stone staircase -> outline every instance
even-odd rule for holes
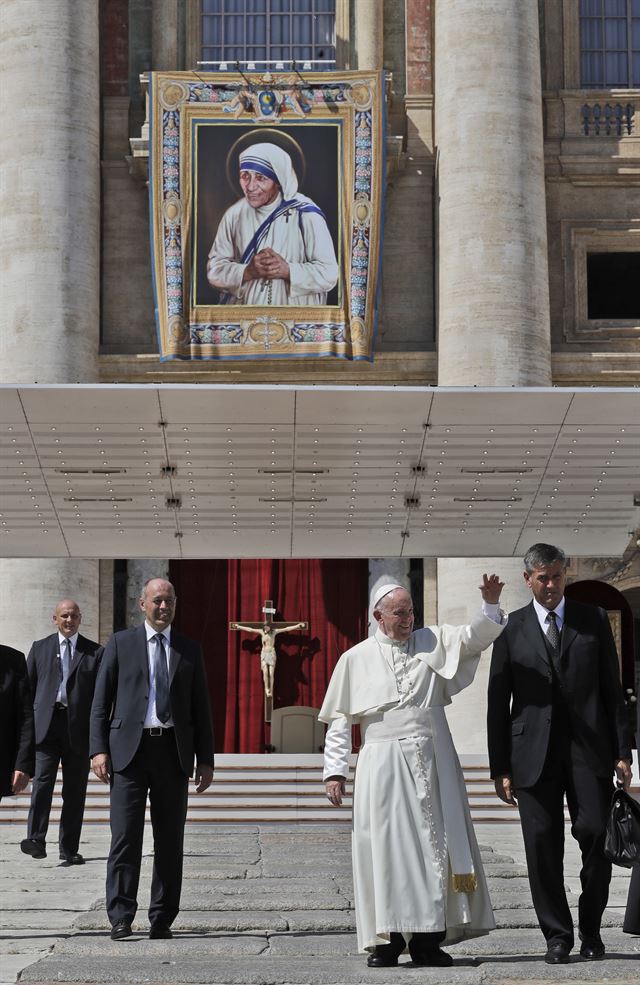
[[[263,755],[219,754],[216,758],[216,772],[212,786],[202,796],[190,792],[188,814],[189,822],[249,823],[292,822],[337,822],[349,824],[351,820],[351,782],[347,788],[348,792],[345,807],[339,811],[331,807],[326,798],[322,781],[322,755]],[[480,756],[462,756],[461,760],[473,821],[483,823],[513,822],[518,820],[517,810],[502,804],[496,798],[486,759]],[[106,823],[109,816],[109,789],[90,775],[85,813],[85,823]],[[26,824],[29,805],[29,791],[17,797],[5,798],[0,803],[0,823]],[[51,820],[56,823],[59,819],[61,806],[61,780],[59,776],[54,793]]]

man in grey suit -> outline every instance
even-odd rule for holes
[[[36,859],[46,858],[46,840],[55,780],[61,762],[63,775],[62,796],[63,803],[59,829],[59,858],[68,864],[83,864],[84,860],[78,851],[83,818],[89,769],[89,718],[96,678],[103,650],[100,644],[78,634],[82,616],[78,604],[71,599],[64,599],[57,604],[52,618],[57,632],[33,643],[27,658],[27,669],[32,691],[35,726],[36,758],[26,840],[21,841],[21,850]]]
[[[139,603],[146,620],[139,627],[115,633],[107,642],[95,692],[91,718],[91,751],[93,771],[103,782],[111,784],[110,816],[112,839],[107,867],[106,902],[113,941],[130,936],[137,908],[137,896],[142,853],[146,802],[149,797],[154,846],[154,861],[149,911],[150,939],[172,937],[170,927],[178,913],[182,881],[184,829],[187,809],[188,779],[195,771],[196,792],[204,792],[212,781],[214,756],[212,727],[203,657],[200,645],[171,629],[176,607],[175,590],[169,581],[158,578],[146,582]]]
[[[614,773],[627,789],[631,779],[631,759],[626,714],[615,645],[605,610],[564,598],[567,562],[563,551],[553,545],[536,544],[526,553],[524,578],[533,595],[531,603],[509,615],[508,625],[494,644],[490,673],[488,701],[488,737],[490,768],[498,796],[507,803],[518,803],[533,902],[547,945],[545,961],[550,964],[567,963],[574,943],[573,921],[565,893],[563,873],[565,795],[572,823],[572,833],[581,848],[582,862],[578,919],[582,958],[600,960],[606,952],[599,932],[607,900],[612,869],[603,852],[604,829],[612,793]]]

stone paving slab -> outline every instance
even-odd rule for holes
[[[249,866],[238,864],[232,864],[225,866],[218,862],[203,867],[199,858],[197,865],[194,858],[184,859],[183,880],[204,880],[208,881],[260,878],[262,874],[261,866],[253,864]]]
[[[484,863],[485,873],[487,877],[506,879],[527,879],[527,871],[526,866],[515,864],[506,864],[502,863],[496,864],[488,861]]]
[[[290,956],[279,958],[267,956],[247,957],[241,962],[229,958],[165,961],[161,959],[147,959],[142,967],[132,973],[131,962],[124,958],[100,958],[92,960],[90,968],[82,969],[66,958],[51,956],[26,969],[21,981],[45,983],[95,983],[145,985],[156,983],[171,983],[197,985],[281,985],[335,985],[374,983],[378,985],[398,985],[399,974],[403,982],[420,983],[442,982],[481,985],[482,979],[480,969],[472,966],[459,966],[448,971],[445,979],[441,970],[407,967],[401,969],[368,969],[364,957],[315,957],[312,962],[305,958]]]
[[[299,890],[289,893],[283,891],[274,893],[264,889],[254,894],[235,894],[225,895],[214,892],[208,893],[200,887],[199,891],[189,891],[188,887],[183,888],[181,903],[181,912],[196,911],[222,914],[228,911],[288,911],[347,910],[350,906],[350,899],[335,892],[328,893],[321,890],[314,892],[311,887],[305,892]],[[143,891],[138,896],[138,907],[144,911],[149,907],[149,893]],[[105,910],[105,899],[101,898],[89,905],[91,909]],[[90,908],[78,905],[77,909],[81,911]]]
[[[352,931],[355,927],[355,918],[352,910],[298,910],[282,911],[262,910],[208,911],[182,910],[173,925],[173,929],[204,932],[219,931],[311,931],[315,932],[336,931]],[[73,926],[80,930],[107,930],[108,923],[105,911],[101,908],[80,914],[73,922]],[[141,908],[133,925],[138,930],[147,930],[148,924],[145,909]]]
[[[588,962],[575,958],[568,965],[548,966],[541,959],[522,957],[514,961],[512,957],[491,959],[480,963],[460,960],[450,969],[417,968],[407,961],[392,969],[368,969],[364,957],[315,957],[313,961],[298,957],[245,956],[241,963],[234,957],[174,958],[164,955],[155,957],[145,955],[144,965],[132,972],[130,959],[124,956],[99,957],[92,960],[90,968],[81,970],[62,957],[51,956],[25,970],[20,980],[42,985],[72,983],[87,985],[94,983],[138,983],[148,985],[173,982],[179,985],[286,985],[398,985],[398,981],[428,985],[481,985],[521,983],[525,981],[530,985],[546,982],[576,982],[613,985],[625,985],[637,979],[637,958],[633,956],[616,956],[602,962]]]
[[[635,957],[620,956],[601,962],[585,962],[577,959],[564,966],[547,966],[541,959],[523,958],[515,961],[511,958],[498,959],[477,963],[460,961],[450,969],[415,968],[410,962],[402,962],[397,969],[368,969],[363,958],[343,957],[339,959],[316,957],[313,962],[298,957],[274,958],[269,956],[245,957],[241,964],[234,958],[180,959],[146,957],[144,969],[131,975],[130,960],[113,956],[92,960],[90,973],[82,976],[62,958],[51,957],[26,969],[22,978],[25,982],[52,983],[142,983],[192,983],[196,985],[241,985],[295,985],[375,985],[397,985],[398,981],[428,985],[443,983],[466,985],[508,984],[525,981],[532,985],[544,982],[572,981],[616,985],[632,981],[629,975],[635,973]]]
[[[2,929],[6,931],[23,929],[27,925],[34,930],[63,931],[68,930],[78,916],[77,911],[55,909],[57,910],[44,909],[27,911],[22,910],[8,911],[3,911],[1,917]]]
[[[38,900],[42,908],[23,907],[3,913],[3,919],[15,922],[15,942],[10,928],[0,935],[0,985],[12,982],[20,971],[22,981],[36,985],[166,985],[399,985],[457,983],[461,985],[516,985],[573,981],[589,985],[640,985],[640,940],[620,932],[629,872],[615,869],[611,896],[619,908],[607,911],[603,936],[609,953],[605,962],[584,962],[575,951],[570,965],[549,967],[543,963],[544,942],[531,907],[520,829],[515,825],[480,825],[482,853],[500,928],[492,934],[453,946],[454,969],[414,969],[408,955],[401,957],[401,969],[367,969],[365,956],[356,954],[350,856],[350,832],[334,825],[220,827],[211,824],[189,828],[182,909],[174,925],[175,937],[169,941],[149,941],[146,908],[152,863],[151,840],[147,831],[141,885],[141,904],[133,938],[112,943],[103,906],[105,865],[109,838],[106,826],[89,826],[82,849],[90,864],[63,870],[58,864],[53,831],[50,857],[39,863],[20,855],[17,831],[0,832],[0,893],[15,901]],[[573,891],[569,901],[577,903],[579,860],[576,844],[568,837],[565,879]],[[87,906],[79,912],[71,909],[79,900]]]
[[[338,885],[336,878],[326,875],[321,878],[295,878],[268,877],[257,880],[245,878],[218,878],[212,877],[202,880],[207,883],[202,892],[219,892],[225,895],[242,894],[267,895],[274,893],[287,891],[296,892],[312,892],[335,893],[339,892]]]
[[[173,925],[173,930],[205,933],[219,931],[241,932],[246,931],[285,931],[289,929],[288,916],[274,911],[231,911],[219,912],[195,911],[181,911]],[[73,926],[78,929],[106,931],[109,926],[106,914],[102,908],[100,910],[92,911],[83,914],[74,921]],[[138,932],[146,932],[148,928],[147,913],[141,908],[132,926]]]
[[[310,956],[323,955],[354,955],[358,954],[357,941],[355,933],[302,933],[268,934],[269,953],[274,956],[287,955],[306,955]]]
[[[108,957],[125,957],[133,961],[149,956],[156,958],[161,954],[163,960],[178,960],[221,955],[258,955],[269,950],[269,939],[266,934],[259,935],[245,934],[198,934],[186,932],[176,932],[173,939],[166,941],[150,940],[146,934],[138,934],[119,942],[111,941],[108,932],[100,933],[81,933],[70,936],[56,945],[56,956],[97,958]]]
[[[33,910],[60,910],[82,912],[92,905],[94,893],[80,892],[79,886],[75,886],[71,892],[68,888],[62,889],[3,891],[1,899],[1,908],[3,912]]]
[[[487,884],[489,889],[501,890],[512,892],[518,891],[526,893],[529,893],[529,882],[527,878],[521,877],[515,877],[507,879],[487,875]]]
[[[32,928],[15,928],[11,930],[6,930],[2,918],[2,932],[0,932],[0,955],[24,953],[32,949],[35,944],[43,950],[53,947],[57,943],[64,939],[64,935],[53,934],[46,930],[40,930]]]
[[[312,865],[301,866],[296,862],[282,863],[275,863],[267,860],[262,863],[262,873],[265,878],[293,876],[299,875],[302,870],[309,877],[322,877],[326,876],[329,866],[318,861]],[[332,862],[331,869],[340,872],[345,878],[350,877],[351,871],[351,860],[350,859],[340,863]]]
[[[494,909],[494,917],[498,928],[538,928],[538,922],[534,909],[523,908]],[[619,915],[608,910],[603,914],[602,923],[602,928],[617,927],[621,924]],[[570,907],[576,928],[578,923],[578,914],[576,908]]]
[[[204,866],[210,863],[217,864],[222,862],[227,864],[232,863],[245,865],[258,863],[261,857],[259,846],[252,846],[242,850],[226,852],[220,851],[199,851],[196,847],[192,847],[184,853],[185,859],[192,858],[196,859],[198,863]],[[152,858],[150,851],[148,855],[150,862]]]
[[[447,948],[456,960],[458,956],[471,955],[480,959],[490,956],[535,956],[542,957],[546,950],[546,944],[540,928],[530,929],[520,928],[516,931],[498,929],[487,935],[458,943]],[[636,954],[640,956],[640,938],[625,934],[618,927],[602,931],[603,941],[608,952],[612,954]],[[577,956],[579,949],[579,941],[572,955]]]

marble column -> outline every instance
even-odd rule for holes
[[[152,67],[154,71],[173,71],[178,69],[178,0],[154,0],[152,8]]]
[[[436,0],[435,39],[435,128],[438,210],[438,384],[449,386],[537,386],[551,383],[548,280],[538,0]],[[438,622],[465,623],[480,606],[478,587],[483,571],[500,573],[505,582],[505,608],[513,610],[528,600],[519,558],[465,559],[438,559]],[[486,758],[486,691],[490,652],[482,656],[475,683],[457,696],[447,713],[459,753]]]
[[[383,65],[383,41],[384,37],[383,24],[383,0],[355,0],[354,8],[357,61],[358,70],[381,70]]]
[[[531,595],[525,584],[523,576],[524,566],[521,559],[515,558],[440,558],[437,563],[438,573],[438,624],[460,625],[468,623],[480,610],[482,600],[478,587],[482,582],[482,573],[497,573],[505,583],[500,604],[506,612],[513,611],[530,601]],[[487,758],[486,729],[487,699],[487,689],[491,652],[490,648],[482,653],[474,682],[454,697],[451,705],[447,707],[447,716],[457,750],[460,755],[481,757],[484,762]]]
[[[3,0],[0,18],[0,89],[3,101],[3,138],[0,153],[0,166],[3,176],[0,194],[3,233],[0,242],[0,381],[12,384],[94,382],[97,378],[100,309],[99,270],[100,191],[99,0]],[[94,638],[98,635],[99,576],[97,560],[13,559],[0,559],[0,623],[3,631],[2,642],[23,648],[52,630],[51,615],[56,602],[65,597],[75,598],[83,613],[83,631]]]
[[[100,637],[99,612],[99,561],[93,560],[2,558],[0,564],[0,626],[2,630],[1,642],[27,653],[33,641],[49,635],[54,631],[52,616],[58,602],[67,598],[75,599],[82,614],[81,632],[88,638],[104,643],[105,639]]]
[[[435,23],[435,133],[437,153],[438,230],[438,385],[533,386],[550,384],[550,331],[538,1],[534,0],[438,0]]]
[[[142,614],[139,606],[139,602],[144,584],[151,579],[156,578],[169,579],[169,564],[168,560],[152,559],[130,559],[127,563],[127,594],[126,603],[127,627],[138,625],[142,620]]]
[[[0,210],[4,221],[0,246],[0,269],[2,273],[2,304],[0,308],[0,371],[5,381],[25,383],[56,383],[93,382],[97,377],[99,330],[100,133],[98,0],[3,0],[0,21],[0,89],[3,101],[3,136],[0,165],[3,175]]]

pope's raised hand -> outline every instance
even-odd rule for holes
[[[499,602],[500,597],[504,584],[496,573],[489,575],[483,573],[483,584],[479,586],[483,600],[490,604],[495,604]]]

